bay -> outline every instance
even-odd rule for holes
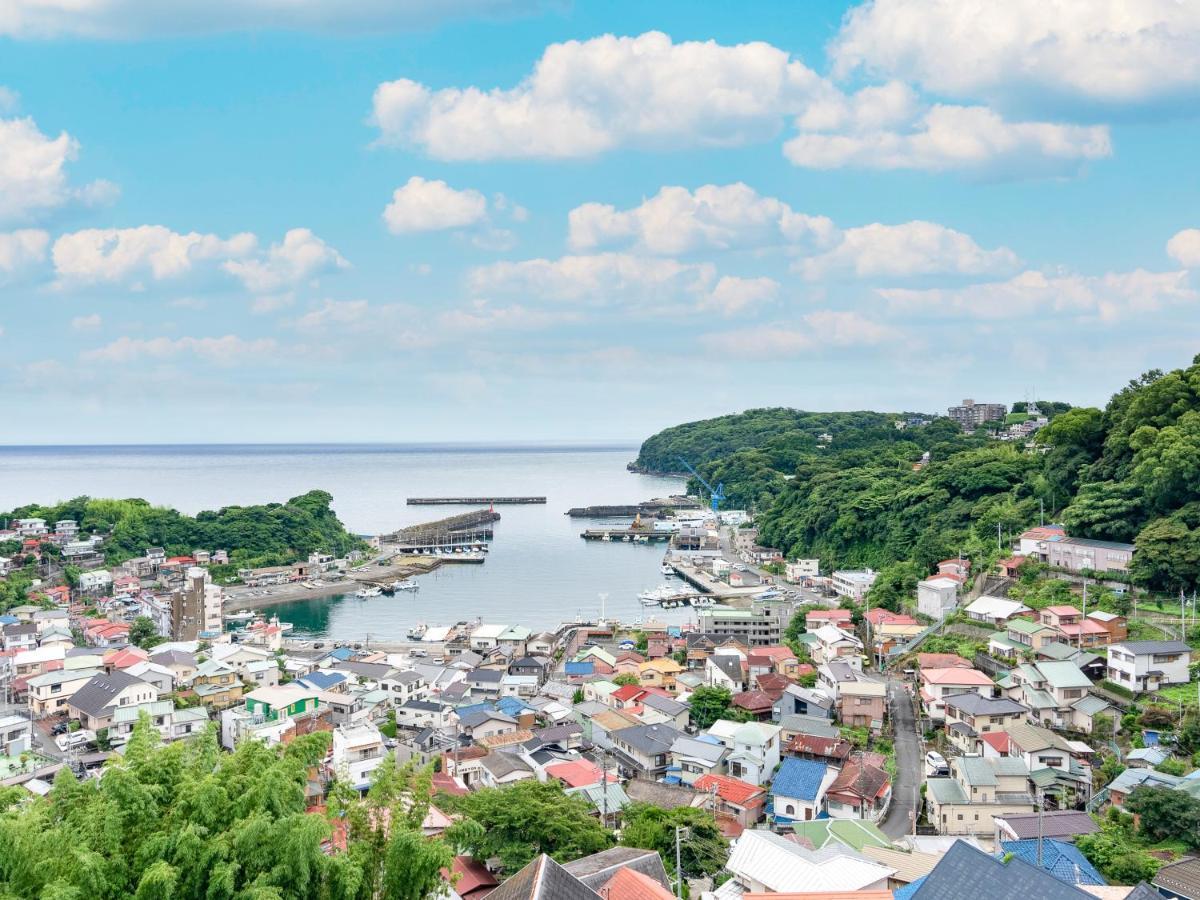
[[[585,527],[601,527],[599,521],[567,518],[567,508],[592,504],[625,504],[680,491],[683,479],[628,473],[624,465],[636,455],[637,446],[613,444],[541,444],[519,445],[449,444],[365,445],[214,445],[57,447],[0,447],[0,510],[32,502],[48,503],[84,494],[97,497],[138,497],[192,514],[226,505],[282,501],[317,487],[332,494],[338,515],[351,531],[372,535],[473,507],[405,505],[409,496],[545,495],[546,505],[501,506],[491,550],[484,565],[449,565],[419,579],[421,590],[362,600],[349,595],[287,604],[270,608],[299,633],[337,640],[400,640],[414,623],[445,624],[474,619],[548,629],[566,620],[600,615],[602,593],[606,593],[605,613],[630,621],[644,614],[636,593],[661,583],[662,546],[584,542],[578,535]],[[655,611],[660,620],[676,623],[693,620],[691,610]]]

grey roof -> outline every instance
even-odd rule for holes
[[[497,669],[474,669],[468,673],[467,678],[469,682],[480,684],[499,684],[505,672]]]
[[[823,717],[800,714],[789,714],[781,717],[778,723],[784,731],[794,732],[822,737],[837,737],[840,733],[838,727],[832,724],[829,719]]]
[[[807,704],[818,706],[824,708],[832,708],[834,704],[834,700],[826,694],[820,691],[795,684],[789,684],[783,692],[803,699]]]
[[[564,864],[564,869],[592,889],[598,890],[622,868],[629,868],[651,878],[669,890],[671,886],[661,858],[657,851],[618,846]]]
[[[691,806],[698,795],[694,789],[683,785],[674,785],[642,779],[633,779],[626,784],[626,792],[632,801],[648,803],[667,810],[685,806]]]
[[[962,841],[956,841],[910,896],[910,900],[960,900],[965,897],[1020,898],[1027,900],[1079,900],[1093,897],[1088,892],[1059,880],[1051,874],[1016,857],[1004,862]]]
[[[99,717],[107,705],[123,690],[128,687],[146,683],[120,670],[116,670],[110,674],[95,676],[78,690],[69,701],[69,707],[83,711],[89,715]]]
[[[649,754],[663,754],[668,752],[675,740],[684,733],[666,724],[632,726],[614,731],[611,736],[620,740],[641,752]]]
[[[3,626],[3,634],[6,636],[15,636],[27,634],[33,635],[37,633],[37,625],[31,622],[29,623],[21,623],[11,624]]]
[[[1068,839],[1076,835],[1091,834],[1098,831],[1099,827],[1091,816],[1086,812],[1071,810],[1058,810],[1041,813],[1041,833],[1047,838]],[[1004,822],[1018,839],[1036,838],[1039,834],[1039,813],[1034,813],[996,816],[997,823]]]
[[[39,687],[65,683],[83,678],[91,678],[104,673],[100,668],[86,668],[84,669],[64,669],[54,670],[29,678],[27,683],[32,687]]]
[[[687,705],[671,698],[662,696],[658,694],[651,693],[640,699],[643,705],[656,710],[662,713],[673,717],[690,709]]]
[[[547,855],[542,854],[505,881],[487,896],[492,900],[596,900],[598,895]]]
[[[459,723],[462,728],[473,728],[488,721],[494,720],[501,721],[512,724],[516,724],[517,720],[509,715],[493,710],[475,710],[461,717]]]
[[[532,656],[526,656],[515,660],[510,665],[510,667],[526,668],[535,667],[542,669],[550,662],[544,658]]]
[[[400,709],[407,709],[430,712],[440,712],[445,708],[443,704],[433,701],[414,699],[410,699],[401,705]]]
[[[1152,881],[1153,885],[1169,892],[1174,896],[1194,898],[1200,895],[1200,858],[1194,857],[1186,857],[1176,862],[1165,865],[1159,869]]]
[[[176,649],[171,649],[157,653],[151,652],[149,657],[150,661],[166,666],[177,665],[192,667],[196,667],[198,663],[195,655],[187,652]]]
[[[516,772],[532,773],[532,769],[527,762],[515,753],[494,751],[481,758],[480,763],[495,777],[500,778]]]
[[[396,672],[389,677],[389,680],[397,682],[401,684],[411,684],[423,680],[422,676],[418,673],[410,670]]]
[[[675,754],[701,759],[711,764],[717,763],[727,751],[725,745],[718,742],[705,741],[685,735],[680,735],[671,746],[670,751]]]
[[[339,669],[351,672],[357,676],[373,680],[378,680],[386,677],[395,670],[389,665],[382,663],[372,663],[352,661],[339,662],[331,668]]]
[[[733,654],[714,654],[708,658],[711,663],[718,668],[728,677],[732,680],[739,683],[743,682],[745,677],[741,667],[741,658]]]
[[[988,715],[1021,714],[1027,711],[1024,706],[1010,699],[1004,698],[986,698],[974,692],[948,696],[943,703],[947,707],[952,707],[970,715]]]
[[[1114,647],[1120,647],[1136,655],[1190,652],[1191,648],[1186,642],[1175,640],[1158,640],[1156,641],[1124,641],[1110,645],[1110,649]]]

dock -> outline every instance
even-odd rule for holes
[[[642,516],[659,516],[670,510],[679,511],[699,510],[702,506],[693,498],[681,496],[672,496],[643,501],[636,504],[602,504],[571,508],[566,512],[567,516],[575,518],[614,518]]]
[[[673,535],[669,532],[660,532],[651,530],[615,528],[611,529],[587,529],[580,534],[584,540],[597,541],[635,543],[665,543],[670,541]]]
[[[407,505],[480,505],[487,504],[524,505],[546,504],[547,500],[546,496],[512,496],[508,497],[411,497],[406,500]]]

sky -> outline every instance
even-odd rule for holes
[[[637,440],[671,424],[757,407],[940,411],[964,398],[1008,403],[1033,397],[1097,406],[1141,371],[1187,365],[1200,348],[1200,4],[1166,0],[906,0],[713,3],[540,0],[172,0],[0,0],[0,444],[346,441]]]

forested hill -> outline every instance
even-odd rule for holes
[[[782,548],[791,557],[820,556],[823,567],[868,565],[877,568],[908,562],[922,576],[935,561],[963,552],[984,563],[998,556],[997,529],[1008,538],[1037,523],[1043,504],[1047,521],[1063,521],[1074,535],[1137,542],[1135,577],[1160,589],[1192,588],[1200,579],[1200,357],[1187,369],[1148,372],[1115,395],[1104,409],[1078,408],[1062,412],[1037,434],[1038,451],[961,432],[945,418],[917,428],[895,429],[896,416],[873,413],[810,413],[780,409],[756,410],[668,429],[646,441],[636,464],[649,469],[679,469],[670,462],[676,455],[689,459],[713,484],[723,480],[732,505],[754,507],[763,542]],[[927,450],[932,460],[927,466],[914,467]],[[832,441],[823,446],[817,434],[832,434]]]
[[[58,520],[74,519],[83,534],[101,533],[109,535],[102,546],[109,565],[143,554],[147,547],[162,546],[169,555],[187,555],[196,549],[229,550],[231,563],[249,566],[287,564],[318,550],[341,556],[364,543],[346,530],[331,508],[332,495],[316,489],[282,503],[242,506],[230,506],[189,516],[173,509],[153,506],[143,499],[101,499],[80,497],[50,506],[28,505],[0,515],[3,519],[42,517],[52,526]]]

